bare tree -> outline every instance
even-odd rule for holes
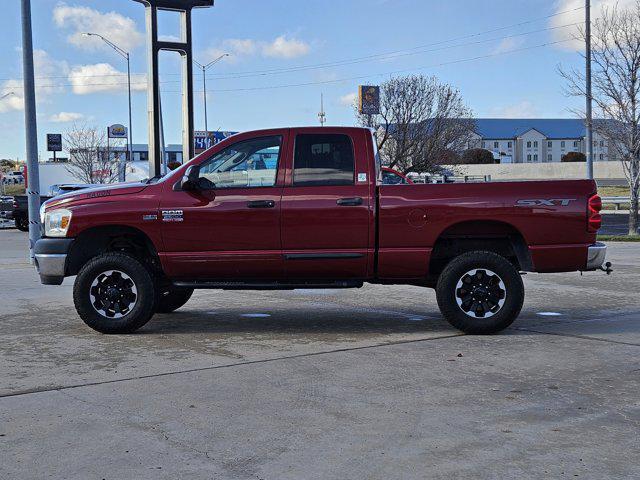
[[[458,154],[466,149],[475,126],[470,109],[464,105],[460,92],[449,85],[440,83],[437,78],[417,75],[391,79],[381,85],[380,115],[366,115],[357,113],[358,124],[378,129],[377,140],[382,162],[387,165],[405,172],[431,172],[438,171],[441,160],[451,156],[451,152]]]
[[[74,125],[64,136],[64,142],[69,153],[69,161],[65,165],[66,170],[80,182],[94,184],[103,184],[116,182],[118,178],[118,161],[113,159],[114,151],[109,149],[121,146],[116,142],[109,146],[107,139],[106,129],[101,129],[85,125],[80,126]],[[116,151],[115,156],[125,154],[122,152]]]
[[[609,151],[621,160],[630,189],[631,205],[629,219],[629,235],[638,235],[638,204],[640,193],[640,55],[640,0],[636,0],[635,5],[625,9],[613,8],[605,9],[601,17],[594,22],[592,30],[592,67],[593,99],[599,115],[604,119],[594,123],[594,129],[609,140]],[[560,73],[568,83],[568,92],[575,96],[585,96],[585,75],[577,70],[565,71],[560,68]],[[578,35],[584,40],[586,35],[581,30]]]

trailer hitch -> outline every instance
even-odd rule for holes
[[[611,262],[607,262],[605,263],[598,268],[603,271],[608,275],[610,275],[613,271]]]

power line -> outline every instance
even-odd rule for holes
[[[484,43],[491,41],[501,40],[552,30],[574,26],[582,23],[574,23],[561,26],[541,29],[523,33],[488,39],[442,47],[436,49],[426,50],[417,53],[428,53],[452,48],[456,48]],[[81,87],[85,88],[107,86],[115,86],[126,85],[126,83],[112,82],[107,83],[90,83],[77,85],[76,83],[66,84],[38,85],[37,88],[57,88],[69,86],[72,87]],[[477,58],[486,58],[515,51],[526,50],[527,48],[519,49],[500,52],[486,56],[482,56]],[[561,43],[570,39],[557,42],[551,42],[532,47],[533,48],[538,48],[542,46],[552,45],[556,43]],[[179,83],[181,80],[165,80],[160,82],[161,84],[175,83]],[[145,80],[140,82],[132,82],[131,85],[148,85]],[[237,91],[235,90],[223,90],[220,89],[212,91],[222,92],[229,91]],[[84,77],[72,77],[75,78],[93,78],[91,75]],[[232,77],[235,78],[245,78],[243,77]],[[409,54],[398,55],[405,56]],[[398,58],[396,57],[388,57],[391,58]],[[415,70],[415,68],[409,70]]]

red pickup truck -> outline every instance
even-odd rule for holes
[[[76,275],[73,293],[76,310],[87,325],[103,333],[126,333],[140,328],[157,312],[168,313],[186,304],[194,289],[276,289],[361,287],[364,283],[407,284],[435,288],[440,311],[451,324],[464,332],[483,334],[500,331],[512,323],[523,306],[524,294],[521,272],[560,272],[602,269],[607,246],[596,242],[601,206],[594,181],[583,180],[454,184],[382,184],[382,169],[372,132],[365,128],[276,128],[244,133],[226,139],[168,175],[137,184],[116,185],[70,193],[45,202],[41,213],[45,236],[35,244],[36,265],[43,284],[60,285],[64,277]]]

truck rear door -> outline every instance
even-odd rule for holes
[[[308,279],[358,279],[367,277],[372,245],[373,208],[371,204],[370,177],[365,131],[354,129],[351,135],[346,129],[311,128],[292,130],[292,136],[286,182],[282,197],[282,217],[281,224],[285,275],[289,278]]]

